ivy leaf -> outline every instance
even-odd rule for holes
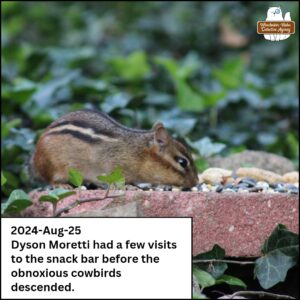
[[[205,100],[206,105],[212,107],[216,105],[219,102],[226,97],[227,93],[225,90],[222,90],[218,91],[211,91],[203,93],[203,96]]]
[[[193,299],[209,299],[203,294],[193,294]]]
[[[7,88],[1,93],[3,98],[6,99],[12,99],[14,103],[15,102],[21,105],[25,103],[29,100],[31,95],[35,92],[37,86],[36,83],[30,81],[30,80],[23,78],[16,78],[13,82],[14,86]]]
[[[112,59],[111,62],[112,66],[117,73],[122,77],[129,80],[139,80],[144,77],[150,73],[151,69],[147,61],[147,57],[144,51],[136,51],[125,57],[117,57]]]
[[[156,63],[164,67],[169,73],[173,79],[177,79],[182,78],[180,75],[179,66],[176,60],[170,58],[164,57],[160,57],[158,56],[154,58],[155,63]]]
[[[200,254],[195,256],[194,259],[198,259],[196,260],[203,259],[223,259],[225,256],[225,250],[218,245],[216,243],[211,250]]]
[[[50,56],[52,61],[57,65],[65,67],[69,66],[71,68],[69,69],[74,69],[90,59],[94,59],[95,53],[97,51],[93,48],[88,46],[85,46],[81,47],[72,47],[72,51],[68,48],[54,47],[48,47],[44,49],[43,50]]]
[[[167,110],[159,110],[159,112],[156,112],[154,117],[151,116],[149,117],[161,121],[167,129],[173,130],[181,136],[187,136],[194,128],[197,122],[197,118],[193,116],[183,114],[181,110],[177,107]],[[161,96],[161,100],[163,104],[164,103],[169,100],[162,98]]]
[[[206,158],[219,153],[226,147],[226,145],[222,143],[213,143],[209,137],[205,137],[201,139],[193,142],[187,139],[188,144],[198,152],[202,157]]]
[[[57,188],[50,192],[46,195],[41,196],[39,199],[39,201],[46,202],[50,202],[53,204],[55,204],[62,199],[63,199],[71,195],[77,194],[73,191],[70,191],[65,189],[59,188]]]
[[[81,173],[77,170],[73,168],[70,168],[68,172],[69,178],[70,179],[68,179],[71,184],[77,187],[81,186],[83,182],[83,177]]]
[[[1,171],[1,186],[3,186],[6,182],[7,180]]]
[[[4,147],[11,148],[15,147],[16,146],[20,147],[22,150],[27,151],[32,151],[34,148],[34,141],[36,134],[34,131],[28,128],[19,128],[21,129],[14,128],[10,128],[10,137],[5,139],[3,143]]]
[[[35,104],[36,104],[38,108],[43,109],[47,107],[51,106],[49,105],[59,101],[58,92],[61,89],[65,89],[70,85],[72,81],[79,77],[80,73],[77,69],[73,71],[69,71],[67,72],[62,76],[52,79],[45,83],[40,84],[38,88],[34,94],[32,95],[32,99]],[[67,94],[65,98],[69,98]]]
[[[195,53],[190,53],[179,63],[174,59],[166,57],[158,56],[154,58],[154,61],[158,64],[163,66],[167,70],[174,80],[180,79],[185,80],[187,79],[200,68],[201,64],[200,60],[199,59]]]
[[[168,71],[174,82],[176,90],[176,97],[177,103],[180,108],[185,111],[199,112],[204,110],[206,108],[206,104],[203,97],[202,93],[199,91],[193,90],[191,86],[185,81],[195,70],[196,65],[194,66],[187,62],[190,60],[186,58],[185,62],[181,66],[173,59],[162,57],[156,57],[155,60],[156,63],[163,66]]]
[[[262,248],[262,253],[267,254],[272,251],[275,250],[279,249],[287,255],[289,255],[296,256],[298,253],[298,235],[288,230],[287,230],[286,226],[282,225],[283,224],[278,224],[277,226],[270,236],[265,242]],[[295,250],[292,253],[291,250]],[[294,246],[297,246],[297,247],[294,248]]]
[[[183,118],[177,118],[175,117],[171,119],[163,119],[162,121],[165,127],[169,129],[172,129],[177,133],[182,136],[185,136],[191,132],[195,126],[195,125],[197,121],[195,118],[187,118],[189,117]]]
[[[111,113],[114,110],[119,108],[123,108],[127,107],[127,106],[132,99],[132,98],[129,94],[125,93],[117,93],[107,97],[104,102],[100,105],[101,110],[107,113]]]
[[[206,107],[203,96],[200,92],[193,89],[192,88],[189,84],[187,84],[185,80],[180,78],[175,80],[175,84],[177,95],[176,99],[178,105],[183,111],[199,112],[203,111]]]
[[[209,273],[205,271],[204,271],[197,267],[193,267],[193,273],[197,281],[202,288],[202,289],[210,286],[214,285],[216,282],[213,276]]]
[[[74,89],[76,92],[85,93],[87,93],[86,94],[95,92],[96,93],[105,91],[108,89],[108,85],[105,81],[92,79],[90,78],[86,78],[82,76],[75,81],[73,83]]]
[[[114,184],[115,185],[118,187],[124,186],[125,182],[125,178],[123,175],[122,170],[120,167],[116,167],[109,175],[101,175],[97,177],[97,179],[110,185]]]
[[[2,191],[5,195],[9,197],[10,194],[20,186],[20,178],[16,176],[16,175],[11,172],[5,170],[4,172],[3,170],[3,174],[6,179],[5,185],[2,186]]]
[[[199,58],[199,57],[196,52],[189,52],[182,60],[180,64],[180,67],[177,72],[178,76],[182,78],[187,78],[191,76],[201,68],[202,64],[202,63]]]
[[[225,60],[221,68],[215,69],[213,72],[214,77],[220,81],[223,86],[229,89],[235,89],[241,86],[243,79],[245,71],[245,64],[244,60],[240,57],[235,57],[233,58],[229,58]]]
[[[298,235],[290,231],[283,225],[279,224],[274,230],[269,238],[265,242],[262,249],[264,256],[256,260],[254,272],[254,276],[258,278],[260,284],[264,289],[268,289],[272,287],[279,282],[283,282],[286,277],[287,271],[291,268],[297,263],[299,251],[299,240]]]
[[[229,285],[238,286],[242,287],[246,289],[247,287],[247,286],[243,281],[238,278],[228,275],[224,274],[216,280],[216,284],[227,283]]]
[[[18,213],[26,208],[31,205],[32,205],[32,201],[29,197],[23,190],[17,189],[12,192],[9,197],[6,203],[2,204],[1,207],[1,213],[4,214],[14,214]]]
[[[17,118],[12,120],[7,122],[8,121],[1,122],[1,133],[2,139],[6,138],[9,135],[11,128],[14,128],[18,126],[22,123],[22,120],[19,118]]]
[[[197,263],[198,266],[202,269],[210,273],[213,277],[213,278],[217,279],[223,275],[225,271],[228,267],[226,263],[222,262],[213,262],[211,263]],[[194,257],[193,260],[199,260],[220,259],[224,259],[225,254],[225,250],[219,246],[218,245],[214,245],[212,249],[213,250],[207,251],[209,252],[202,253]]]

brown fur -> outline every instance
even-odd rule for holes
[[[198,181],[197,174],[190,152],[179,142],[173,139],[167,132],[161,123],[155,124],[152,130],[147,131],[128,128],[116,122],[106,115],[91,111],[79,111],[64,116],[51,124],[40,138],[38,142],[32,159],[33,167],[38,177],[51,184],[68,183],[68,168],[74,168],[80,171],[86,181],[98,184],[97,175],[110,173],[117,165],[122,168],[127,183],[134,184],[144,182],[155,184],[167,184],[188,187],[196,185]],[[187,158],[190,164],[185,170],[173,158],[177,156]]]

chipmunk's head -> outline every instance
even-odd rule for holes
[[[163,124],[159,122],[154,125],[152,129],[153,131],[153,137],[149,144],[149,153],[150,157],[149,170],[152,174],[147,174],[152,178],[151,182],[159,184],[167,184],[185,187],[194,187],[198,182],[198,177],[195,165],[190,151],[182,143],[171,137],[167,130],[165,128]]]

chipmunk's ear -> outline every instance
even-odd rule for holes
[[[154,124],[152,128],[154,131],[154,144],[158,145],[160,150],[164,150],[163,149],[169,142],[171,138],[168,132],[165,128],[163,124],[160,122],[158,122]]]

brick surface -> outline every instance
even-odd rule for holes
[[[253,193],[246,194],[240,193],[218,193],[210,192],[206,193],[200,192],[157,192],[127,191],[123,197],[90,202],[79,205],[63,215],[67,217],[82,214],[86,216],[86,212],[103,210],[109,212],[113,208],[135,202],[137,207],[136,212],[136,217],[180,217],[184,216],[193,217],[193,251],[194,255],[210,250],[215,243],[224,248],[228,257],[255,257],[261,255],[260,249],[263,243],[278,223],[284,224],[289,230],[299,233],[299,201],[297,195]],[[22,216],[29,217],[52,217],[52,204],[37,202],[41,193],[33,192],[31,195],[35,204],[26,209]],[[64,200],[59,203],[58,209],[63,207],[80,198],[102,197],[105,193],[100,191],[77,191],[77,194]],[[121,209],[120,216],[125,212]],[[113,216],[118,216],[115,210]]]

